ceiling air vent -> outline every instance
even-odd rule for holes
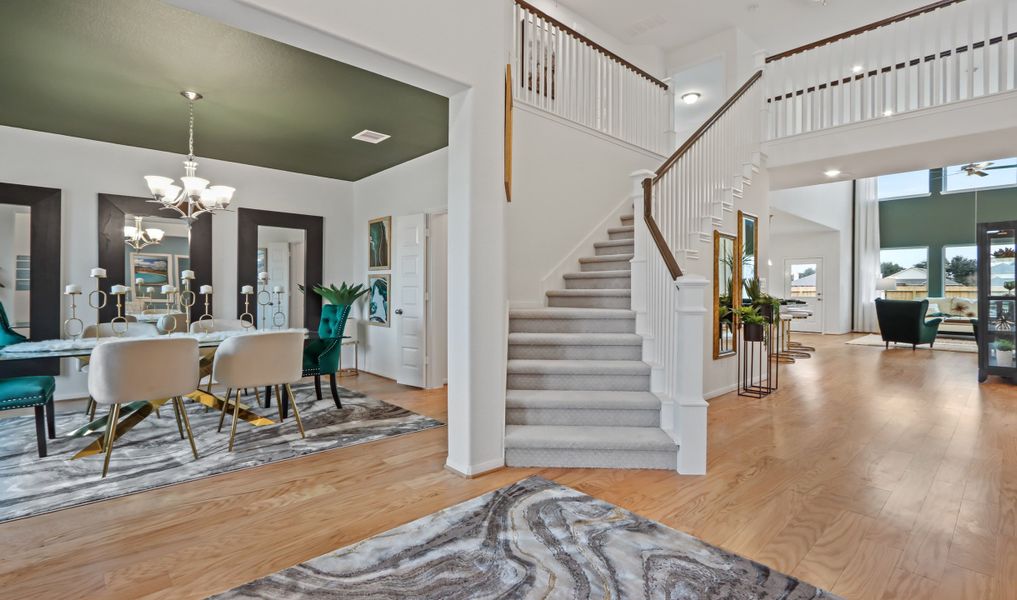
[[[379,143],[391,137],[390,135],[384,134],[369,130],[364,130],[352,137],[353,139],[374,144]]]

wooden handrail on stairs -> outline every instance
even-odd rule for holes
[[[663,260],[672,278],[676,279],[682,275],[682,271],[673,252],[670,248],[652,214],[652,190],[653,184],[661,179],[667,171],[677,163],[730,108],[750,89],[756,84],[763,75],[763,71],[759,70],[751,77],[709,118],[702,125],[657,169],[653,178],[647,178],[642,181],[644,200],[644,218],[648,231],[660,253]]]

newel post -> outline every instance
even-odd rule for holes
[[[705,333],[706,307],[708,280],[698,275],[689,274],[676,278],[677,296],[675,307],[677,347],[676,355],[674,429],[679,445],[677,465],[678,472],[684,474],[705,474],[707,451],[707,413],[708,405],[703,396],[703,382],[704,356],[706,345]]]
[[[644,179],[654,177],[654,172],[647,170],[639,170],[630,174],[631,184],[630,199],[633,211],[634,239],[634,253],[631,261],[631,308],[636,314],[636,332],[640,334],[646,334],[646,320],[647,300],[646,295],[648,234],[644,218],[644,195],[642,183]]]

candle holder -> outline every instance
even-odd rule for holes
[[[76,297],[83,294],[81,291],[72,291],[64,293],[70,297],[70,317],[63,322],[63,331],[65,336],[73,340],[77,340],[83,335],[84,327],[83,321],[76,316]]]
[[[255,316],[249,312],[250,304],[250,297],[253,292],[253,286],[243,286],[242,290],[242,294],[244,297],[244,313],[240,315],[240,321],[242,326],[246,328],[251,328],[255,326]]]
[[[101,322],[100,310],[106,307],[108,298],[106,292],[101,290],[101,280],[105,278],[105,270],[93,269],[91,276],[96,282],[96,289],[91,291],[88,296],[88,302],[90,307],[96,310],[96,316],[95,337],[97,341],[100,337],[100,329],[99,325]]]
[[[259,279],[259,290],[256,297],[257,303],[262,308],[260,311],[261,329],[266,329],[266,322],[268,307],[273,306],[271,293],[268,289],[267,281]]]
[[[210,311],[211,292],[207,292],[203,294],[204,298],[204,313],[199,317],[198,321],[212,321],[213,317]]]
[[[178,300],[179,306],[185,317],[186,330],[189,331],[191,322],[191,309],[196,303],[196,294],[190,288],[192,279],[194,278],[193,273],[184,272],[184,290],[178,294]]]
[[[275,304],[276,308],[272,318],[273,326],[276,328],[282,328],[286,321],[286,316],[281,309],[282,303],[282,298],[285,293],[278,289],[274,291],[275,297]]]
[[[116,299],[117,316],[111,320],[111,331],[118,337],[122,337],[127,334],[129,327],[126,317],[123,316],[123,307],[122,300],[126,290],[126,286],[114,286],[113,293]]]
[[[174,332],[177,326],[176,317],[173,313],[173,308],[177,303],[174,299],[174,295],[178,295],[176,289],[171,286],[163,286],[162,293],[164,293],[167,301],[166,306],[166,314],[157,324],[157,328],[161,333],[166,334]]]

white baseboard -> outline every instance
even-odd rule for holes
[[[465,477],[472,477],[490,471],[501,468],[505,466],[504,458],[500,458],[471,465],[463,465],[457,464],[450,460],[446,460],[445,468],[455,473]]]

